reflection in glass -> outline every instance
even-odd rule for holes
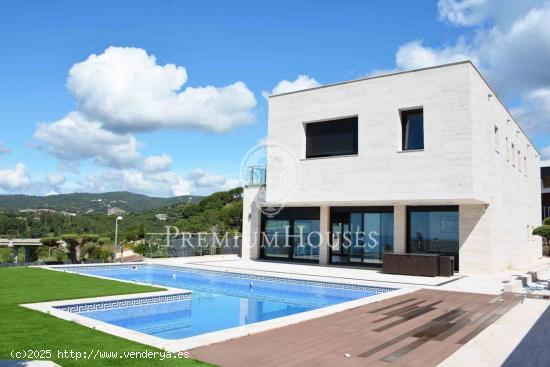
[[[342,212],[334,213],[332,221],[331,249],[332,251],[331,263],[347,263],[380,264],[382,261],[383,252],[393,252],[393,223],[394,217],[392,212],[384,211],[379,211],[373,208],[367,208],[362,212],[358,211],[350,212]]]
[[[416,253],[436,253],[455,256],[455,267],[458,266],[459,238],[459,215],[458,210],[451,210],[445,211],[441,210],[411,209],[409,212],[409,252]]]
[[[412,111],[403,111],[402,114],[402,149],[407,150],[424,149],[424,140],[423,117],[423,110],[414,110]]]
[[[290,230],[290,222],[287,220],[267,219],[265,223],[265,229],[262,238],[263,249],[266,256],[275,257],[288,257],[290,247],[287,239],[287,235]]]
[[[320,232],[320,225],[319,220],[294,220],[293,227],[293,254],[294,258],[317,260],[319,256]]]
[[[362,262],[362,258],[364,249],[364,241],[363,230],[362,213],[351,213],[351,233],[350,237],[351,239],[350,258],[350,262]]]

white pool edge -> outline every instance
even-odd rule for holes
[[[140,293],[56,301],[27,304],[22,304],[21,306],[49,314],[65,320],[129,340],[171,352],[180,352],[249,335],[255,334],[326,316],[409,293],[414,291],[414,288],[401,288],[354,300],[282,317],[240,326],[180,339],[165,339],[107,323],[66,311],[62,311],[54,307],[69,305],[76,305],[94,302],[159,296],[191,292],[186,290],[131,281],[121,280],[101,276],[84,274],[50,267],[43,267],[47,269],[114,281],[151,286],[159,288],[166,288],[167,290]],[[132,265],[130,262],[123,265]],[[347,282],[337,282],[345,284]]]

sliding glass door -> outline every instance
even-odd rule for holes
[[[263,238],[264,242],[264,256],[278,258],[288,258],[290,248],[286,236],[289,231],[290,225],[290,220],[274,219],[270,219],[265,222],[264,234]]]
[[[319,256],[319,248],[321,240],[320,235],[320,224],[319,220],[308,220],[298,219],[293,221],[293,237],[292,235],[293,243],[293,258],[300,260],[318,260]]]
[[[382,261],[383,252],[393,252],[393,207],[355,207],[353,208],[332,208],[331,213],[331,263],[336,264],[380,265]]]
[[[310,207],[308,208],[285,208],[275,215],[262,217],[262,231],[260,241],[261,245],[260,252],[261,258],[293,261],[314,262],[318,262],[319,256],[319,248],[321,240],[320,234],[319,207]]]
[[[459,249],[459,212],[457,206],[428,206],[424,207],[407,207],[407,223],[408,227],[407,240],[407,251],[413,253],[435,253],[443,255],[451,255],[455,257],[455,267],[458,271]]]

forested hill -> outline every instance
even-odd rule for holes
[[[29,209],[49,209],[59,211],[65,211],[78,214],[87,213],[105,213],[112,208],[118,208],[131,213],[140,212],[157,208],[170,206],[174,204],[183,203],[192,203],[200,201],[201,196],[180,196],[168,198],[156,197],[152,197],[145,195],[128,192],[108,192],[106,193],[78,193],[42,196],[14,195],[0,195],[0,211],[13,211]]]
[[[178,202],[170,205],[138,212],[132,212],[122,215],[123,219],[119,224],[119,239],[128,241],[143,238],[146,233],[153,233],[166,232],[166,225],[177,226],[181,231],[192,232],[206,232],[215,231],[222,234],[228,232],[232,233],[241,231],[242,221],[242,187],[227,191],[215,193],[197,200],[193,197],[191,201]],[[65,234],[95,234],[105,237],[114,238],[114,222],[117,215],[108,215],[105,211],[89,213],[66,215],[68,213],[44,211],[20,212],[11,210],[0,214],[0,238],[40,238],[58,236]],[[166,216],[162,219],[157,216],[161,213]],[[117,207],[123,207],[117,203]]]

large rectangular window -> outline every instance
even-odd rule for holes
[[[319,246],[321,242],[320,233],[320,224],[319,220],[320,210],[318,207],[310,207],[306,208],[285,208],[273,215],[262,215],[261,251],[260,253],[262,258],[292,260],[296,261],[317,262],[319,257]]]
[[[407,222],[408,228],[407,240],[408,240],[407,250],[411,253],[433,253],[455,257],[455,267],[458,271],[459,239],[459,212],[457,206],[433,206],[429,207],[407,207],[408,218]]]
[[[393,252],[394,217],[393,212],[393,207],[335,207],[331,209],[331,250],[330,255],[331,263],[361,265],[381,265],[384,252]]]
[[[542,187],[545,188],[550,188],[550,167],[541,167],[540,171],[541,173]]]
[[[424,149],[424,137],[423,114],[423,109],[418,109],[412,110],[401,111],[402,137],[402,150],[415,150]]]
[[[345,155],[352,155],[358,153],[358,117],[350,117],[341,119],[310,123],[305,124],[306,136],[306,158],[327,157]]]

